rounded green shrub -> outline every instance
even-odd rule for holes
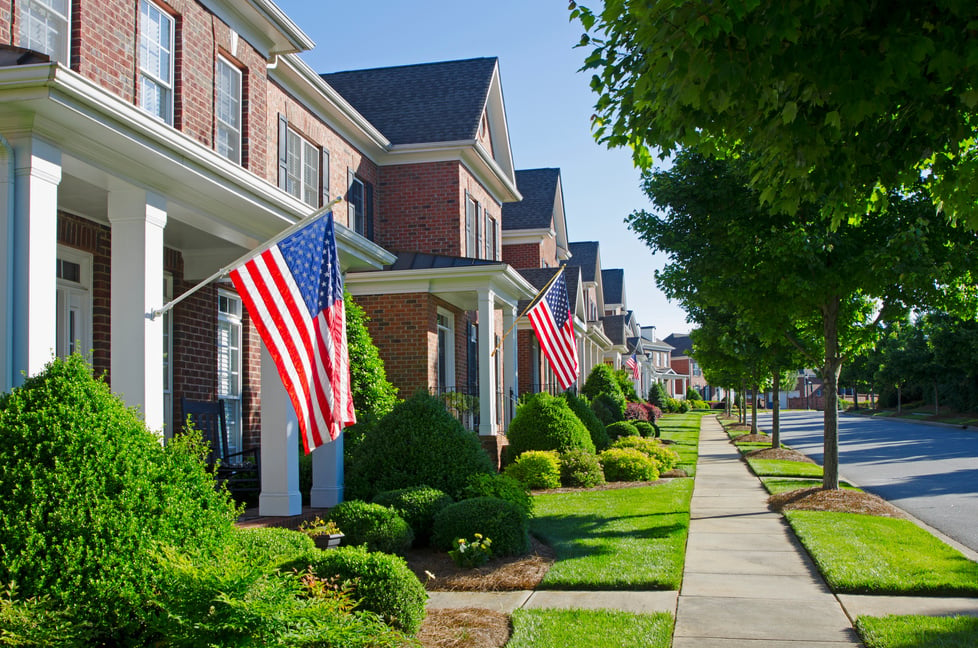
[[[671,449],[664,446],[657,440],[653,438],[623,437],[612,444],[611,448],[633,448],[641,452],[656,462],[657,468],[660,473],[670,470],[678,465],[679,461],[679,455]]]
[[[401,557],[383,553],[371,552],[362,547],[343,546],[330,550],[314,550],[294,560],[286,566],[301,573],[310,570],[316,577],[328,579],[337,578],[341,583],[352,587],[353,598],[360,601],[358,608],[376,613],[394,628],[413,634],[418,631],[425,616],[425,605],[428,597],[423,586]]]
[[[624,413],[625,406],[621,404],[612,396],[606,393],[602,392],[593,397],[590,404],[592,410],[599,420],[607,426],[612,423],[624,420]]]
[[[647,438],[652,438],[656,436],[653,424],[648,421],[633,421],[632,423],[639,432],[640,436]]]
[[[267,527],[251,529],[235,529],[233,536],[234,549],[241,554],[246,563],[256,566],[277,566],[309,551],[315,548],[315,543],[311,537],[304,533],[284,528]]]
[[[518,506],[527,517],[532,517],[533,501],[528,489],[523,483],[512,477],[504,474],[478,474],[470,477],[469,482],[463,492],[463,498],[468,499],[487,496],[494,497],[508,501]]]
[[[542,392],[532,396],[528,401],[519,408],[516,415],[511,422],[507,434],[509,441],[509,456],[514,457],[529,450],[551,450],[561,452],[575,448],[594,451],[594,445],[587,429],[581,421],[574,413],[565,399]]]
[[[560,462],[561,484],[567,487],[577,487],[588,488],[605,483],[605,478],[603,470],[597,456],[580,450],[572,450],[560,455]]]
[[[551,451],[527,451],[518,456],[516,460],[505,468],[504,474],[516,480],[531,489],[539,489],[556,488],[560,486],[560,462],[558,453]]]
[[[581,393],[593,401],[602,393],[609,395],[619,407],[620,414],[624,414],[626,403],[626,398],[612,368],[604,363],[595,365],[581,389]]]
[[[328,519],[336,523],[340,530],[345,535],[344,542],[349,545],[358,545],[365,544],[370,551],[379,551],[387,553],[403,553],[410,548],[414,539],[414,533],[406,521],[391,508],[358,500],[351,500],[340,503],[330,511]]]
[[[449,496],[440,490],[424,486],[413,487],[383,492],[374,497],[373,503],[393,509],[406,521],[413,531],[416,545],[426,544],[430,538],[434,517],[439,511],[455,501]]]
[[[369,500],[379,492],[424,485],[443,491],[454,499],[459,498],[469,476],[475,473],[491,473],[493,468],[476,435],[464,429],[460,423],[447,412],[443,403],[433,396],[420,392],[407,401],[397,404],[389,414],[365,432],[346,480],[347,495],[351,498]]]
[[[637,449],[631,448],[610,448],[600,453],[599,458],[607,481],[653,481],[659,478],[659,474],[655,461]]]
[[[18,600],[43,597],[89,635],[84,645],[144,645],[146,617],[154,613],[151,603],[168,585],[158,558],[163,548],[203,561],[226,550],[238,512],[225,490],[216,488],[214,478],[202,461],[206,449],[195,434],[179,435],[162,446],[158,434],[148,431],[138,412],[125,406],[103,381],[95,379],[83,357],[77,355],[54,361],[13,391],[0,397],[0,584],[16,583]]]
[[[588,430],[596,451],[604,450],[610,443],[604,424],[597,416],[591,408],[587,400],[574,394],[574,393],[567,391],[561,395],[567,402],[574,414],[578,417]]]
[[[632,422],[626,421],[619,421],[607,426],[609,438],[612,439],[612,446],[614,441],[622,437],[627,437],[632,436],[636,437],[640,436],[639,430]]]
[[[495,555],[521,555],[529,552],[530,544],[527,517],[516,504],[494,497],[479,497],[458,502],[447,507],[436,515],[432,540],[433,546],[441,550],[447,551],[455,548],[456,538],[472,538],[476,532],[492,540],[492,550]]]

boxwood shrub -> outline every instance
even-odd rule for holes
[[[248,564],[256,566],[268,566],[275,567],[315,548],[315,543],[311,537],[306,534],[297,531],[281,528],[268,527],[251,529],[235,529],[233,536],[233,548],[241,554],[243,560]]]
[[[503,474],[478,474],[471,477],[463,493],[464,499],[489,496],[505,500],[517,505],[527,517],[532,517],[533,501],[528,489],[522,482],[510,476]]]
[[[624,420],[624,406],[620,406],[619,402],[611,395],[603,392],[593,397],[590,404],[592,410],[601,422],[607,426],[612,423]]]
[[[288,567],[301,573],[309,570],[318,577],[327,579],[336,578],[342,583],[352,587],[353,598],[360,601],[358,609],[375,612],[393,627],[414,635],[425,618],[425,605],[428,597],[423,586],[401,557],[383,553],[371,552],[362,547],[343,546],[330,550],[314,550],[293,560]]]
[[[639,420],[635,421],[631,422],[636,428],[641,436],[645,438],[652,438],[656,437],[654,425],[648,421]]]
[[[610,443],[604,424],[596,415],[585,398],[580,397],[569,391],[566,391],[561,395],[567,402],[573,412],[582,422],[588,430],[596,451],[606,449]]]
[[[616,404],[619,417],[624,415],[626,404],[626,398],[612,368],[600,362],[592,369],[580,392],[592,400],[592,404],[599,394],[607,394]]]
[[[600,453],[599,458],[607,481],[652,481],[658,479],[659,473],[655,461],[637,449],[631,448],[610,448]]]
[[[329,512],[329,520],[334,521],[344,535],[344,542],[349,545],[358,545],[365,544],[370,551],[378,551],[388,553],[403,553],[410,548],[414,539],[414,533],[406,521],[391,508],[358,500],[351,500],[340,503]]]
[[[603,470],[597,456],[593,454],[578,450],[572,450],[560,455],[560,463],[561,485],[568,487],[579,487],[588,488],[605,483],[605,478]]]
[[[391,412],[365,432],[349,471],[346,482],[347,495],[352,499],[371,500],[378,492],[425,485],[443,491],[455,499],[459,498],[469,476],[475,473],[491,473],[493,469],[489,457],[483,450],[477,435],[464,429],[460,423],[448,413],[440,400],[420,391],[407,401],[397,404]]]
[[[611,448],[634,448],[654,460],[660,473],[670,470],[678,465],[679,461],[679,455],[673,450],[662,445],[658,440],[651,438],[623,437],[612,444]]]
[[[447,507],[436,515],[432,540],[433,546],[444,551],[453,549],[457,538],[472,538],[475,533],[480,533],[491,540],[493,553],[497,555],[521,555],[529,552],[530,544],[527,518],[516,504],[494,497],[479,497],[458,502]]]
[[[622,437],[628,437],[632,436],[636,437],[640,436],[639,430],[631,421],[620,421],[607,426],[607,429],[609,437],[612,441],[612,446],[616,440]]]
[[[509,442],[509,457],[514,458],[527,450],[556,451],[561,452],[575,448],[594,451],[594,445],[588,430],[572,410],[565,399],[542,392],[534,395],[518,409],[517,413],[511,422],[507,435]]]
[[[533,489],[541,489],[556,488],[560,486],[560,462],[558,453],[551,451],[527,451],[518,456],[516,460],[505,468],[504,474],[518,481],[528,488]]]
[[[373,498],[373,503],[388,507],[397,512],[408,524],[414,533],[414,542],[417,547],[426,544],[430,539],[434,517],[440,510],[454,501],[450,496],[440,490],[424,486],[417,486],[408,488],[382,492]]]

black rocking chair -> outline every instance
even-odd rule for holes
[[[181,398],[182,413],[185,421],[189,419],[192,426],[199,431],[209,448],[207,462],[212,469],[216,466],[215,475],[219,483],[223,483],[234,496],[246,496],[260,493],[260,453],[258,447],[233,453],[229,451],[224,400],[208,401],[198,401]]]

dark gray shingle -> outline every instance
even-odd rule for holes
[[[588,241],[584,242],[573,242],[569,243],[570,252],[572,256],[565,264],[580,267],[582,271],[582,280],[591,282],[596,281],[596,277],[598,268],[598,257],[599,243],[595,241]]]
[[[624,280],[623,276],[624,272],[623,269],[602,269],[602,275],[603,297],[606,304],[623,304],[623,290]]]
[[[541,169],[519,170],[515,172],[517,188],[523,197],[521,201],[513,203],[504,203],[502,210],[502,230],[534,229],[551,227],[556,198],[557,185],[561,170],[554,168],[543,168]]]

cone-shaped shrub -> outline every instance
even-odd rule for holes
[[[598,364],[593,368],[581,390],[582,394],[593,401],[598,395],[603,393],[611,396],[619,407],[619,416],[623,416],[626,405],[626,398],[612,368],[604,364]]]
[[[587,429],[571,409],[566,400],[543,392],[534,395],[521,407],[511,422],[507,435],[509,440],[509,457],[514,458],[528,450],[551,450],[562,452],[573,449],[581,449],[594,452],[594,445]]]
[[[597,416],[591,408],[589,404],[585,399],[578,396],[569,391],[562,393],[562,397],[565,399],[572,410],[582,422],[588,430],[592,441],[597,451],[605,449],[610,443],[604,424]]]

